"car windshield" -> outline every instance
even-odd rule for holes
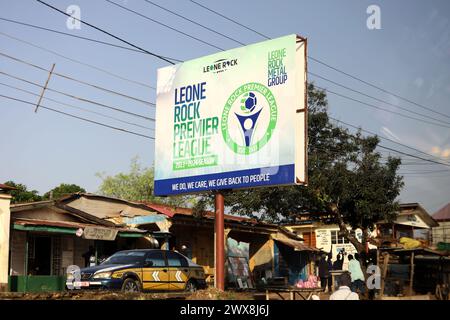
[[[101,263],[102,265],[115,264],[139,264],[143,262],[143,259],[145,255],[145,252],[118,252],[107,259]]]

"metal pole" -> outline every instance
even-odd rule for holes
[[[24,273],[24,292],[28,291],[27,290],[28,280],[28,274],[29,250],[29,233],[30,232],[26,231],[25,238],[25,246]]]
[[[215,282],[216,288],[220,290],[224,290],[225,284],[225,276],[224,272],[225,266],[225,261],[224,254],[225,256],[224,239],[224,197],[222,193],[218,192],[215,195],[215,233],[216,237],[215,256],[216,256],[215,263]]]

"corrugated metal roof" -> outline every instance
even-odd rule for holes
[[[172,206],[164,205],[160,204],[146,203],[147,206],[152,209],[173,218],[174,215],[178,215],[193,216],[194,214],[193,210],[188,208],[170,207]],[[225,220],[238,222],[243,223],[247,223],[257,225],[277,226],[277,225],[259,221],[253,218],[243,217],[226,214],[224,216]],[[215,213],[210,211],[205,211],[203,214],[203,218],[214,219]]]
[[[9,186],[10,185],[2,184],[0,182],[0,189],[7,190],[17,190],[17,188]]]
[[[296,251],[304,251],[319,252],[322,250],[308,246],[301,242],[296,240],[279,238],[274,238],[274,240],[286,245],[292,248]]]
[[[106,227],[93,224],[84,223],[65,221],[55,221],[45,220],[31,219],[21,218],[19,219],[13,219],[13,224],[23,225],[46,226],[60,227],[67,228],[75,228],[96,227],[104,228]],[[142,230],[133,228],[122,228],[108,228],[111,229],[115,229],[119,231],[125,232],[140,233],[144,233],[146,230]]]
[[[449,203],[443,207],[433,214],[433,218],[438,221],[450,221],[450,203]]]

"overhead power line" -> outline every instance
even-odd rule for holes
[[[437,111],[430,107],[425,106],[421,104],[415,102],[407,98],[405,98],[391,91],[382,88],[358,77],[352,75],[328,64],[315,58],[308,56],[310,59],[329,68],[334,70],[351,78],[381,91],[385,93],[393,96],[399,99],[403,100],[416,106],[434,113],[438,114],[447,118],[450,118],[450,115],[445,114]]]
[[[158,24],[176,32],[195,40],[202,43],[213,47],[222,51],[224,50],[224,49],[217,46],[201,39],[190,34],[170,26],[166,24],[135,11],[110,0],[105,0],[105,1],[118,7],[124,10],[139,16],[143,18]],[[36,0],[39,1],[41,0]]]
[[[450,122],[441,120],[422,113],[416,112],[405,107],[403,107],[375,97],[336,82],[327,78],[311,72],[307,72],[314,76],[339,86],[351,91],[370,98],[383,103],[390,105],[407,112],[429,119],[448,125],[445,126],[432,122],[424,121],[427,123],[444,127],[450,128]],[[154,3],[148,0],[143,0],[172,14],[182,18],[185,20],[202,27],[208,30],[225,37],[225,35],[215,30],[196,22],[177,13],[160,5]],[[401,115],[391,110],[367,104],[367,106],[372,107],[385,112],[389,112],[394,114]],[[245,45],[245,43],[239,41],[233,38],[226,36],[227,38],[236,42],[240,44]],[[404,116],[411,119],[420,121],[423,119],[418,119],[414,117]],[[210,9],[194,1],[191,1],[194,3],[209,10]],[[231,22],[237,23],[235,20],[229,19]],[[210,10],[215,13],[221,15],[213,10]],[[214,45],[208,42],[209,45],[214,46]],[[269,38],[268,35],[264,37]],[[109,0],[105,1],[113,2]],[[256,30],[251,29],[252,31]]]
[[[150,130],[155,130],[152,128],[144,126],[118,118],[105,114],[88,109],[80,107],[70,104],[54,99],[46,97],[43,97],[43,99],[57,103],[61,105],[80,110],[107,118],[120,122],[130,125],[132,125],[143,129]],[[39,97],[40,95],[30,91],[14,86],[4,83],[0,83],[0,85],[6,87],[26,93],[35,96]]]
[[[436,111],[435,108],[430,107],[420,104],[393,92],[389,90],[383,88],[361,78],[353,75],[329,64],[325,62],[311,56],[308,56],[309,59],[324,66],[342,74],[376,89],[382,92],[393,96],[399,99],[403,100],[416,106],[447,118],[450,118],[450,115],[449,115]],[[225,15],[202,4],[193,0],[189,0],[194,4],[225,19],[250,31],[266,39],[272,39],[272,38],[235,20],[230,18]]]
[[[449,167],[450,167],[450,164],[446,163],[444,163],[432,160],[433,159],[428,159],[420,157],[419,156],[408,153],[391,148],[385,146],[379,145],[377,146],[379,147],[394,152],[412,157],[417,159],[443,165]]]
[[[439,123],[437,123],[422,119],[414,117],[401,113],[384,108],[365,102],[345,95],[324,88],[319,86],[315,85],[315,87],[322,90],[332,94],[346,99],[351,101],[356,102],[369,107],[372,108],[382,111],[397,115],[406,118],[420,122],[431,124],[437,126],[448,128],[450,128],[450,126]]]
[[[67,60],[87,67],[103,73],[121,80],[155,90],[156,88],[141,82],[134,80],[128,78],[114,73],[105,69],[95,66],[67,56],[57,52],[35,44],[0,31],[0,35],[2,35],[13,40],[20,42],[41,50],[57,56]]]
[[[350,124],[350,123],[339,120],[330,116],[329,117],[329,118],[335,121],[343,124],[349,127],[351,127],[373,135],[379,136],[379,138],[383,139],[404,147],[422,154],[442,161],[446,161],[445,160],[438,157],[432,155],[419,149],[407,145],[396,141],[392,139],[380,136],[373,132],[366,129],[364,129],[355,125]]]
[[[25,26],[36,29],[54,33],[75,38],[99,44],[105,45],[116,48],[127,50],[129,51],[147,55],[147,53],[141,50],[124,46],[91,38],[85,37],[70,33],[68,33],[52,29],[36,25],[27,23],[20,21],[0,17],[0,20],[7,22]],[[181,60],[161,55],[163,57],[170,60],[177,62],[181,62]]]
[[[146,2],[161,9],[187,21],[200,27],[204,29],[214,33],[232,41],[237,43],[241,45],[246,45],[246,44],[240,41],[235,39],[209,27],[199,23],[180,14],[174,11],[160,5],[148,0],[143,0]]]
[[[114,90],[105,88],[98,85],[89,83],[85,81],[77,79],[67,75],[56,72],[54,72],[51,74],[85,85],[106,92],[120,96],[126,98],[151,106],[155,106],[155,104],[141,99],[124,94]],[[15,61],[35,68],[43,71],[47,72],[49,71],[45,68],[26,61],[12,56],[4,53],[0,52],[0,56],[2,56]]]
[[[189,0],[193,3],[219,16],[242,27],[259,35],[264,38],[268,39],[272,39],[271,38],[249,27],[243,24],[224,15],[214,10],[195,1],[191,0]]]
[[[308,72],[308,74],[331,83],[345,89],[359,94],[372,99],[386,104],[397,108],[410,113],[426,118],[446,124],[450,125],[450,122],[435,118],[422,113],[417,112],[410,110],[407,108],[391,103],[387,101],[367,94],[358,90],[356,90],[329,79],[325,77],[319,75],[312,72]]]
[[[142,51],[163,61],[167,62],[172,65],[175,64],[175,63],[168,59],[162,56],[149,51],[138,46],[101,28],[98,27],[86,21],[76,18],[57,8],[45,2],[40,0],[35,0],[38,2],[58,12],[90,27],[109,36],[126,44],[137,49]]]
[[[111,106],[98,102],[88,99],[80,97],[61,91],[48,87],[47,86],[46,90],[50,91],[81,101],[95,105],[105,108],[113,110],[140,118],[152,121],[155,121],[155,119],[150,117],[145,116],[128,111],[115,107]],[[0,74],[2,74],[8,77],[27,83],[38,87],[43,88],[44,86],[29,80],[10,74],[0,70]]]
[[[402,173],[420,173],[424,174],[429,173],[437,173],[441,172],[450,173],[449,171],[444,169],[445,170],[402,170]]]
[[[45,106],[41,104],[40,108],[44,109],[64,115],[70,117],[74,118],[101,126],[109,128],[115,130],[131,134],[149,139],[154,139],[154,137],[127,130],[122,128],[116,127],[96,121],[81,117]],[[19,102],[30,105],[35,106],[35,102],[31,102],[16,98],[0,94],[0,97],[11,100]]]

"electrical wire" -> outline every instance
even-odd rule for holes
[[[215,48],[219,50],[223,51],[224,49],[217,46],[187,33],[154,19],[142,14],[138,12],[121,5],[113,1],[109,0],[105,0],[105,1],[118,7],[124,10],[139,16],[143,18],[158,24],[183,35],[202,43]],[[36,0],[39,1],[41,0]]]
[[[96,121],[81,117],[68,113],[48,107],[44,106],[45,105],[40,105],[40,108],[44,109],[64,115],[70,117],[74,118],[91,123],[105,127],[119,131],[131,134],[149,139],[154,139],[154,137],[149,136],[131,131],[122,128],[116,127]],[[35,103],[16,98],[0,94],[0,97],[7,99],[8,99],[30,105],[35,106]]]
[[[120,122],[130,125],[132,125],[143,129],[150,130],[155,130],[152,128],[148,127],[138,124],[124,120],[108,115],[98,112],[70,104],[54,99],[46,97],[43,97],[43,99],[57,103],[60,105],[63,105],[72,108],[80,110],[107,118]],[[40,95],[30,91],[14,86],[4,83],[0,82],[0,85],[29,94],[35,96],[40,97]]]
[[[359,94],[364,96],[386,104],[397,108],[413,114],[417,115],[449,125],[450,125],[450,122],[439,119],[417,112],[408,109],[408,108],[397,105],[381,99],[375,97],[341,84],[327,78],[319,75],[312,72],[308,72],[308,74],[331,83],[338,86],[348,90]]]
[[[0,35],[11,39],[28,45],[41,50],[52,54],[67,60],[87,67],[106,74],[121,80],[155,90],[157,88],[138,81],[130,79],[120,75],[114,73],[105,69],[80,61],[57,52],[35,44],[0,31]]]
[[[0,20],[7,22],[16,24],[40,30],[54,33],[75,38],[99,44],[105,45],[116,48],[123,49],[129,51],[147,55],[147,53],[141,50],[136,50],[138,49],[123,46],[91,38],[85,37],[70,33],[68,33],[40,26],[16,20],[9,19],[1,17],[0,16]],[[177,62],[182,62],[182,61],[174,58],[161,55],[163,57],[169,60]]]
[[[96,89],[113,94],[126,98],[151,106],[155,106],[155,104],[135,97],[130,96],[120,92],[102,87],[98,85],[89,83],[85,81],[74,78],[70,76],[53,71],[52,74],[53,75],[67,79]],[[2,56],[20,63],[33,67],[42,71],[48,72],[48,70],[43,67],[26,61],[10,55],[0,52],[0,56]]]
[[[421,150],[396,141],[392,139],[380,136],[379,136],[375,133],[366,129],[362,129],[362,128],[355,125],[350,124],[350,123],[339,120],[330,116],[329,117],[329,118],[335,121],[343,124],[349,127],[351,127],[373,135],[377,135],[380,139],[386,140],[396,144],[415,151],[424,155],[441,160],[441,161],[445,161],[445,160],[438,157],[432,155]]]
[[[113,34],[86,21],[77,18],[72,16],[65,12],[45,2],[40,0],[35,0],[38,2],[70,18],[80,22],[90,27],[107,35],[128,45],[142,51],[163,61],[167,62],[172,65],[176,64],[172,61],[162,56],[149,51],[138,46]]]
[[[369,82],[342,70],[327,63],[318,59],[308,55],[308,58],[313,61],[353,79],[365,84],[378,90],[382,92],[393,96],[399,99],[403,100],[416,106],[434,113],[438,114],[447,118],[450,118],[450,115],[445,114],[437,111],[432,108],[415,102],[410,99],[400,96],[400,95]],[[193,0],[188,0],[198,6],[223,18],[250,31],[255,33],[264,38],[270,40],[272,38],[253,29],[235,20],[228,17],[221,13]]]
[[[365,102],[345,95],[324,88],[316,85],[314,86],[319,89],[340,97],[344,98],[351,101],[356,102],[361,104],[378,110],[383,111],[416,121],[425,123],[446,128],[450,128],[450,126],[445,125],[414,117],[397,112],[384,108]]]
[[[50,91],[78,100],[95,105],[113,110],[130,115],[152,121],[155,121],[155,119],[150,117],[145,116],[131,112],[115,107],[111,106],[98,102],[88,99],[80,97],[61,91],[54,89],[50,87],[46,87],[46,90]],[[0,71],[0,74],[2,74],[6,76],[26,83],[42,88],[44,88],[45,87],[41,85],[29,80],[4,72],[5,71]]]
[[[207,26],[206,26],[186,17],[178,13],[160,5],[148,0],[143,0],[146,2],[161,9],[174,15],[185,20],[202,28],[209,31],[228,39],[241,45],[246,45],[246,44],[242,42],[224,34]]]

